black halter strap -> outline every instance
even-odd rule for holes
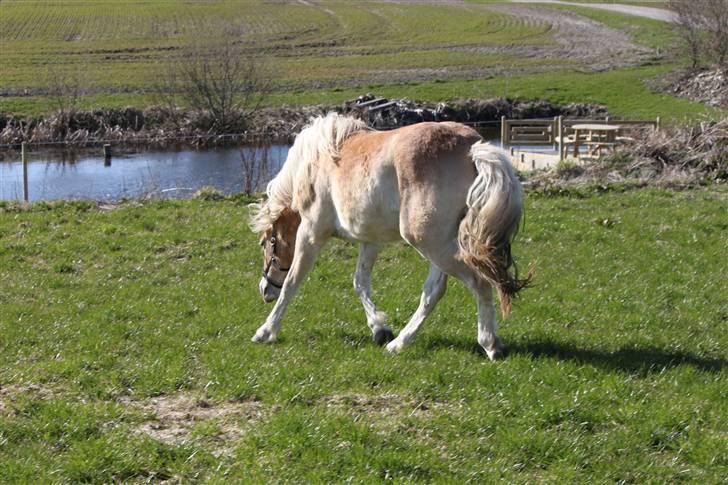
[[[264,279],[268,282],[267,283],[274,287],[278,289],[282,289],[283,283],[279,283],[275,281],[268,276],[268,272],[272,264],[269,264],[263,272],[262,274]],[[287,273],[290,269],[291,268],[276,268],[278,271]]]
[[[276,271],[287,273],[291,268],[280,268],[279,263],[278,257],[276,254],[276,240],[275,236],[272,236],[270,242],[272,246],[272,256],[270,260],[265,267],[263,271],[263,277],[266,281],[270,285],[280,290],[283,286],[283,283],[279,283],[270,278],[268,274],[271,268],[275,266]]]

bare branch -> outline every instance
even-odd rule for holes
[[[161,76],[162,84],[158,90],[167,106],[176,106],[183,105],[206,115],[209,120],[208,129],[216,133],[239,132],[246,128],[246,119],[259,108],[265,96],[269,92],[270,78],[263,59],[243,49],[241,45],[230,42],[220,43],[195,42],[188,45],[183,49],[182,57],[170,60]]]

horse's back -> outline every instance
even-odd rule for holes
[[[405,184],[420,184],[439,183],[439,177],[442,173],[468,164],[467,155],[472,145],[481,139],[480,135],[473,129],[459,123],[447,122],[438,123],[428,122],[402,128],[394,132],[398,137],[395,149],[395,156],[399,176]]]
[[[402,236],[410,242],[415,242],[435,230],[451,233],[456,225],[455,220],[464,207],[465,193],[475,177],[475,170],[468,156],[469,148],[482,138],[475,131],[461,124],[445,122],[441,123],[422,123],[386,132],[368,131],[355,135],[344,144],[335,171],[332,193],[337,211],[337,229],[342,236],[357,239],[376,241],[394,240]]]

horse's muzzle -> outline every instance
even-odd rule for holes
[[[268,282],[264,276],[260,281],[259,286],[259,290],[261,295],[266,303],[272,302],[278,299],[280,293],[280,289],[268,283]]]

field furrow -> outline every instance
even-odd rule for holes
[[[476,79],[508,74],[515,75],[573,71],[599,71],[640,65],[654,60],[653,48],[635,44],[634,36],[653,44],[654,40],[675,38],[667,26],[626,17],[621,14],[580,10],[577,15],[564,8],[512,4],[494,1],[447,2],[373,1],[343,2],[339,0],[282,1],[260,0],[127,0],[123,2],[82,0],[40,1],[5,0],[0,3],[0,62],[0,109],[13,110],[17,93],[33,96],[44,91],[43,73],[51,66],[61,66],[70,71],[81,71],[94,80],[93,92],[113,94],[122,86],[131,99],[148,91],[169,57],[182,58],[189,44],[235,42],[276,68],[271,81],[281,90],[344,89],[377,84]]]

